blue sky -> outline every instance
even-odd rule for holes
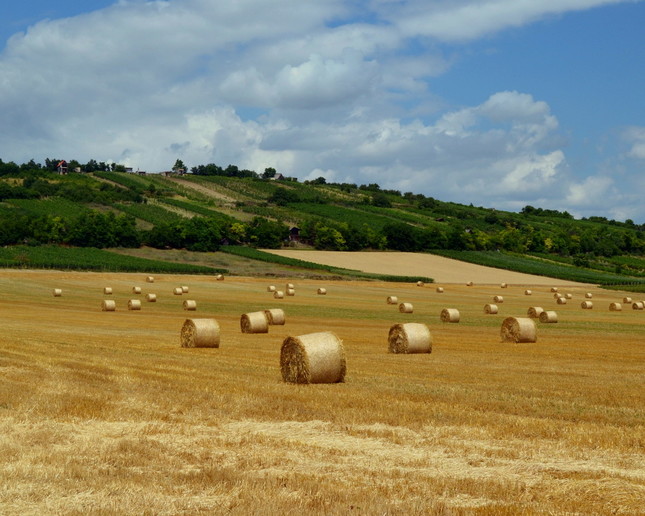
[[[190,166],[211,162],[261,171],[269,166],[301,180],[321,177],[334,182],[379,183],[382,187],[427,194],[442,200],[517,211],[526,205],[569,211],[578,217],[596,215],[645,224],[645,19],[645,2],[626,0],[543,0],[537,3],[514,0],[332,0],[296,3],[285,0],[240,0],[223,5],[206,0],[45,2],[27,0],[0,5],[0,159],[20,162],[49,158],[113,161],[151,172],[169,169],[178,157]]]

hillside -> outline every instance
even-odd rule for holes
[[[591,281],[605,284],[640,283],[645,279],[645,226],[629,221],[621,222],[595,217],[578,221],[566,212],[526,206],[519,214],[446,202],[419,194],[380,189],[379,185],[329,184],[322,178],[301,184],[297,179],[268,177],[275,173],[261,175],[231,166],[225,169],[214,166],[196,166],[190,174],[135,174],[110,170],[104,163],[75,167],[89,172],[58,174],[54,169],[56,160],[47,160],[46,165],[5,163],[0,160],[0,245],[57,245],[104,248],[138,248],[143,245],[160,249],[184,249],[197,252],[217,251],[229,244],[263,248],[280,248],[291,238],[299,241],[290,245],[337,251],[386,250],[439,253],[455,258],[515,270],[519,256],[534,263],[556,265],[566,273],[583,270],[590,271]],[[571,277],[575,282],[588,279]]]

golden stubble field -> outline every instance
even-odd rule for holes
[[[547,285],[483,285],[445,284],[441,295],[430,285],[227,277],[223,282],[207,276],[155,276],[155,283],[145,283],[145,275],[1,270],[0,277],[0,509],[1,515],[50,514],[495,514],[642,514],[645,495],[645,313],[624,307],[622,312],[609,312],[608,305],[628,294],[579,285],[559,286],[574,297],[565,305],[557,305]],[[345,342],[348,374],[343,384],[295,385],[282,383],[279,366],[280,347],[285,337],[332,330]],[[500,324],[506,316],[525,316],[529,305],[558,311],[558,324],[539,324],[537,343],[513,344],[500,342]],[[421,355],[387,354],[387,335],[391,324],[421,321],[431,328],[434,352]],[[222,327],[220,349],[184,349],[179,344],[179,332],[186,317],[214,317]],[[241,334],[240,315],[265,308],[283,308],[287,325],[271,327],[268,334]],[[287,280],[294,282],[297,295],[276,301],[266,289],[270,283],[282,288]],[[440,323],[439,312],[447,306],[461,310],[460,324]],[[391,295],[414,306],[413,314],[403,314],[384,300]],[[483,308],[496,295],[504,295],[497,315],[485,315]],[[110,297],[117,302],[117,312],[101,312],[101,301]],[[593,310],[580,309],[585,292],[593,293]],[[142,299],[141,312],[128,312],[128,299]],[[182,300],[195,299],[197,312],[184,312]],[[188,285],[189,294],[173,296],[174,287]],[[144,295],[156,292],[158,303],[145,303]],[[317,287],[327,287],[327,296],[316,295]],[[113,288],[113,296],[103,296],[105,285]],[[62,297],[53,297],[52,288],[62,288]],[[131,294],[132,286],[141,286],[142,295]]]

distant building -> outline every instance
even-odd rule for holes
[[[57,172],[62,175],[67,175],[68,171],[68,165],[67,161],[63,160],[61,160],[57,165]]]
[[[289,241],[292,242],[299,242],[300,240],[300,228],[296,227],[291,227],[289,231]]]

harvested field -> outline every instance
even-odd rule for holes
[[[640,310],[609,311],[608,306],[629,294],[567,283],[576,300],[592,291],[595,310],[581,310],[577,303],[558,306],[558,324],[538,325],[538,344],[502,343],[499,327],[506,316],[522,317],[530,306],[554,306],[552,294],[542,283],[527,281],[520,287],[507,277],[501,316],[484,314],[481,307],[499,292],[499,279],[484,283],[469,271],[472,287],[460,280],[440,294],[414,285],[355,281],[333,283],[334,295],[318,296],[317,288],[330,282],[297,278],[298,296],[279,301],[287,316],[285,326],[272,326],[269,334],[241,334],[240,313],[263,310],[272,297],[266,291],[266,279],[228,276],[223,283],[206,276],[154,275],[159,298],[139,312],[101,312],[101,285],[111,285],[116,306],[125,307],[140,274],[119,274],[0,270],[0,506],[2,515],[43,514],[282,514],[286,515],[385,514],[417,515],[478,514],[641,514],[645,490],[645,314]],[[347,370],[344,383],[297,385],[281,381],[280,350],[285,337],[329,330],[343,340]],[[385,345],[389,330],[402,316],[383,300],[392,294],[415,305],[409,322],[426,322],[433,337],[432,354],[390,354]],[[216,318],[220,329],[220,348],[182,348],[178,336],[187,316],[171,289],[187,283],[203,318]],[[460,324],[441,324],[438,315],[445,305],[459,309]],[[50,295],[54,287],[65,291],[63,301]],[[525,285],[533,289],[531,298],[524,295]]]

